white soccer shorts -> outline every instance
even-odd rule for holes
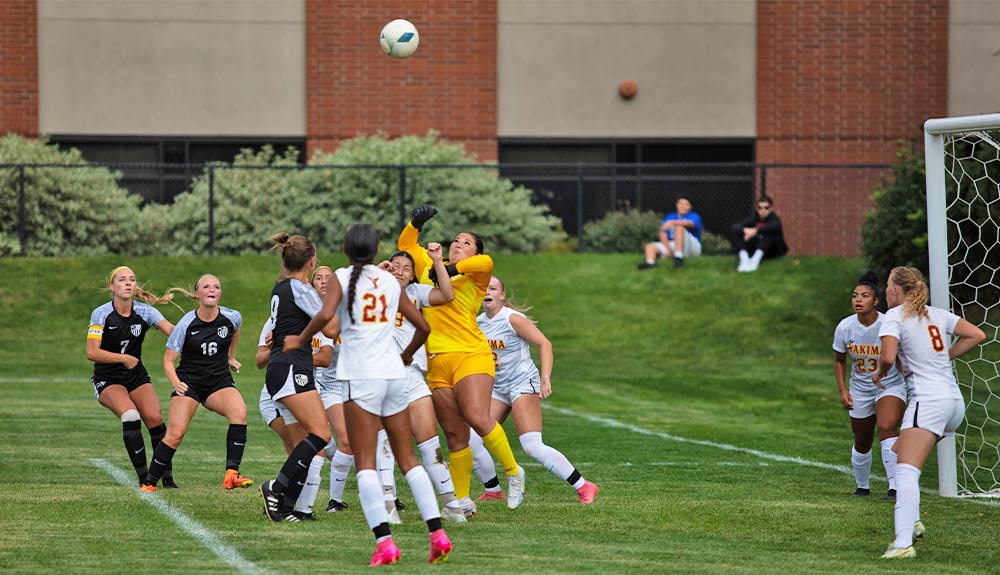
[[[343,402],[352,401],[367,412],[382,417],[388,417],[396,414],[407,408],[409,402],[405,392],[407,381],[404,377],[397,379],[361,379],[344,381]]]
[[[896,397],[905,403],[907,399],[907,395],[905,385],[901,384],[883,388],[879,388],[873,385],[871,389],[850,389],[850,393],[854,403],[853,409],[849,410],[850,417],[856,419],[865,419],[876,414],[876,403],[884,397]]]
[[[424,397],[429,397],[432,395],[427,383],[423,372],[418,367],[410,365],[406,369],[406,385],[405,394],[407,398],[407,404],[412,403]]]
[[[344,381],[340,380],[329,380],[325,379],[318,382],[317,388],[325,410],[336,404],[343,403],[343,395]]]
[[[511,406],[520,396],[530,394],[540,394],[540,381],[531,378],[521,380],[512,384],[504,385],[494,385],[491,397],[500,401],[509,406]]]
[[[924,429],[930,431],[939,437],[943,437],[945,433],[955,431],[965,416],[965,402],[961,399],[913,400],[908,406],[901,423],[901,430],[912,428]]]

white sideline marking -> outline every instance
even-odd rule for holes
[[[705,440],[694,439],[677,436],[663,432],[649,430],[608,418],[581,413],[569,409],[543,404],[544,408],[558,413],[588,420],[608,427],[627,430],[638,434],[652,436],[677,442],[686,443],[743,453],[774,461],[791,463],[835,471],[853,476],[853,469],[848,466],[831,464],[764,452],[758,450]],[[989,506],[1000,506],[1000,502],[984,500],[960,496],[959,500]],[[936,495],[937,491],[927,488],[921,488],[921,492]],[[872,474],[871,478],[885,482],[885,478]]]
[[[221,560],[242,574],[265,574],[269,572],[246,559],[233,547],[220,540],[216,535],[196,521],[174,507],[157,494],[138,491],[134,484],[136,479],[104,459],[100,458],[90,458],[91,464],[109,474],[115,481],[138,494],[142,500],[155,508],[170,519],[179,527],[208,549]]]
[[[88,382],[90,376],[82,378],[46,378],[0,377],[0,383],[63,383]]]

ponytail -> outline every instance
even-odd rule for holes
[[[926,309],[928,298],[928,288],[920,271],[912,267],[895,267],[890,274],[890,280],[900,288],[904,294],[903,313],[904,319],[910,316],[922,317],[929,319],[929,315]]]
[[[350,319],[354,324],[353,305],[356,293],[356,285],[365,264],[361,262],[354,262],[352,265],[352,269],[348,285],[347,298],[346,304]]]
[[[291,272],[296,272],[304,268],[312,257],[316,255],[315,245],[307,237],[299,235],[291,236],[286,232],[279,232],[270,238],[275,244],[271,249],[280,253],[282,258],[282,268],[279,274],[279,281],[286,279]]]

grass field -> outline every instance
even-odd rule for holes
[[[582,507],[569,487],[515,449],[528,471],[526,502],[514,512],[499,502],[486,503],[468,526],[447,526],[456,549],[448,565],[426,566],[426,534],[405,485],[400,496],[410,506],[395,534],[404,556],[392,572],[486,573],[554,573],[837,574],[865,572],[981,575],[1000,572],[1000,507],[924,494],[921,508],[929,539],[918,544],[917,560],[886,563],[877,558],[892,539],[892,505],[877,498],[852,499],[853,479],[848,470],[851,439],[847,415],[840,406],[833,376],[831,342],[836,321],[851,312],[849,297],[861,265],[857,260],[805,258],[766,263],[757,274],[737,274],[729,258],[698,258],[679,271],[665,268],[636,272],[636,255],[498,256],[497,271],[517,301],[526,303],[555,348],[554,395],[547,402],[545,437],[602,489],[594,506]],[[0,260],[0,322],[5,334],[0,354],[5,401],[0,406],[0,571],[23,573],[337,573],[363,570],[373,546],[350,481],[346,498],[351,510],[310,524],[272,524],[263,519],[257,491],[223,492],[225,420],[200,411],[173,462],[180,489],[148,496],[116,483],[108,469],[134,475],[122,447],[119,422],[94,400],[84,348],[89,311],[109,298],[99,290],[117,258],[86,259]],[[128,261],[152,292],[194,281],[202,272],[213,272],[223,281],[223,304],[243,311],[245,324],[239,355],[245,367],[236,379],[251,412],[243,474],[260,480],[273,476],[284,457],[280,442],[255,413],[263,375],[252,368],[252,356],[278,262],[272,256],[202,258],[146,258]],[[162,333],[148,334],[144,358],[165,408],[169,387],[161,372]],[[922,487],[937,488],[934,457],[923,471]],[[196,523],[205,530],[193,536],[179,527]],[[179,309],[160,306],[170,320],[180,319]],[[872,491],[881,495],[885,481],[875,480]],[[326,471],[319,503],[326,502]],[[872,471],[883,473],[877,457]]]

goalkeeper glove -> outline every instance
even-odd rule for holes
[[[458,275],[457,267],[457,263],[448,263],[445,267],[449,277],[453,277]],[[437,270],[432,267],[428,274],[428,278],[436,285],[438,285]]]
[[[436,208],[428,204],[423,204],[416,207],[413,211],[411,219],[411,223],[416,230],[420,230],[426,222],[434,216],[437,212]]]

